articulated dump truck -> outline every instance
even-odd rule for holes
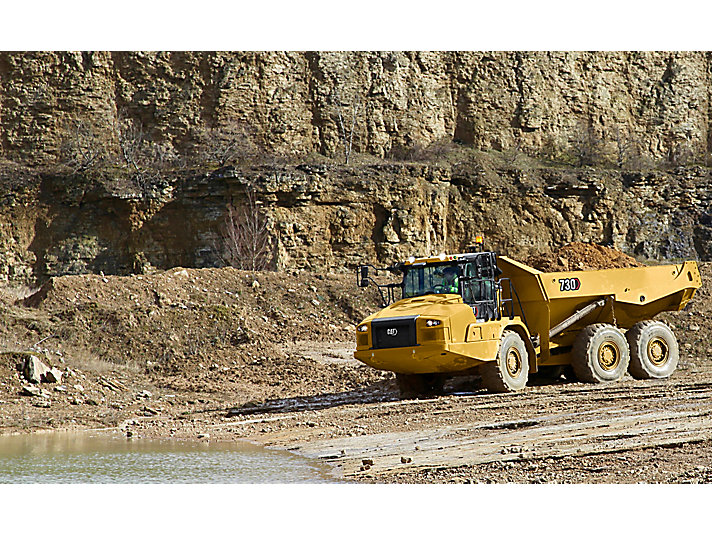
[[[702,283],[696,262],[688,261],[681,264],[587,271],[545,273],[507,257],[484,251],[480,249],[461,254],[409,259],[385,269],[402,280],[396,283],[379,284],[371,273],[382,270],[369,265],[358,266],[356,283],[363,288],[375,283],[382,295],[384,307],[358,324],[355,358],[375,368],[395,372],[402,397],[407,398],[440,390],[446,378],[460,374],[480,374],[485,388],[493,392],[510,392],[524,389],[530,374],[553,377],[574,374],[579,381],[598,383],[620,380],[626,372],[639,379],[661,379],[671,375],[678,364],[679,350],[675,335],[665,323],[651,319],[661,312],[682,310]]]

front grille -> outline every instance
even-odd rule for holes
[[[372,322],[372,327],[373,349],[387,348],[404,347],[417,345],[416,332],[416,320],[418,316],[407,316],[394,318],[374,319]]]

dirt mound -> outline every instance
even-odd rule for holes
[[[616,249],[595,244],[575,242],[565,246],[550,254],[531,254],[523,263],[545,272],[573,271],[636,267],[643,265],[634,258]]]
[[[14,316],[6,322],[5,337],[17,339],[20,347],[31,346],[38,341],[52,354],[60,352],[80,368],[87,361],[99,361],[123,367],[129,366],[148,376],[155,385],[186,392],[227,394],[236,400],[256,400],[360,386],[367,382],[382,379],[382,372],[365,367],[356,369],[325,365],[316,358],[299,356],[298,346],[318,340],[328,340],[333,344],[346,344],[354,340],[356,323],[379,307],[378,295],[372,288],[365,290],[357,288],[352,275],[259,272],[251,273],[230,268],[214,269],[176,269],[152,275],[116,276],[81,275],[54,278],[39,291],[9,310]]]

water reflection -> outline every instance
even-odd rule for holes
[[[288,453],[273,451],[245,443],[221,443],[181,442],[170,440],[127,439],[114,433],[59,432],[55,433],[11,436],[0,436],[0,483],[301,483],[334,482],[323,466]]]

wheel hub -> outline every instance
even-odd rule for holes
[[[669,360],[669,348],[665,340],[659,337],[652,338],[648,345],[648,358],[652,364],[659,367],[664,365]]]
[[[522,367],[522,362],[521,355],[516,348],[510,348],[507,354],[506,362],[506,366],[508,374],[512,377],[517,377],[521,373]]]
[[[602,369],[606,371],[610,371],[618,367],[620,360],[620,352],[618,347],[613,342],[605,342],[599,347],[598,354],[598,362]]]

